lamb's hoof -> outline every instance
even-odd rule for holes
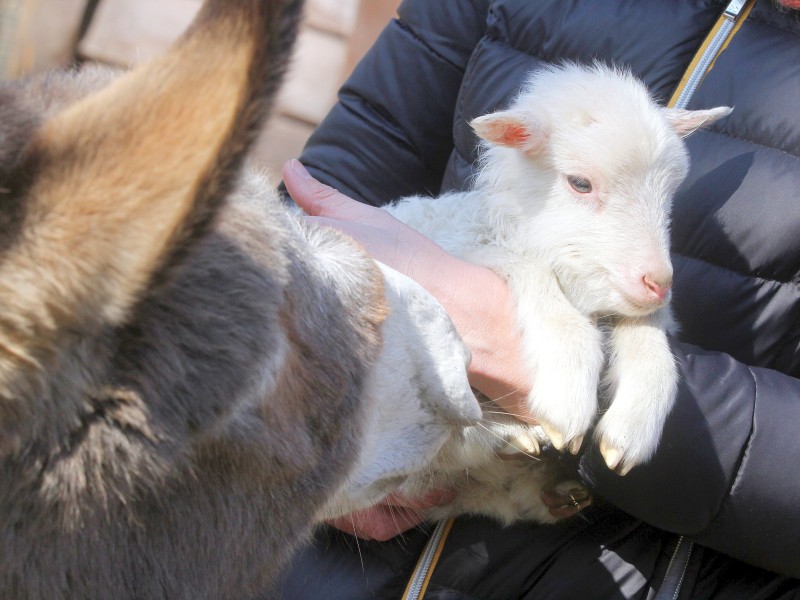
[[[562,433],[551,426],[544,423],[540,423],[541,427],[553,446],[559,451],[562,451],[566,445],[566,442]]]
[[[582,446],[584,439],[583,433],[570,440],[566,440],[564,435],[559,431],[549,425],[542,423],[541,427],[553,446],[559,451],[567,450],[573,454],[577,454]]]
[[[531,457],[538,457],[540,453],[540,448],[538,440],[532,435],[519,434],[506,441],[506,445],[498,453],[508,456],[512,456],[522,454]]]
[[[572,440],[569,445],[569,450],[573,455],[577,455],[583,443],[584,439],[584,435],[579,435]]]
[[[634,465],[629,461],[623,462],[623,452],[618,448],[612,445],[605,440],[601,440],[600,445],[600,451],[609,469],[616,472],[621,476],[628,474]]]

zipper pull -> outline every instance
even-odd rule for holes
[[[717,57],[721,53],[737,26],[736,22],[746,6],[752,7],[754,0],[731,0],[726,7],[690,64],[689,68],[681,80],[679,86],[668,105],[677,108],[685,108],[706,74],[710,69]]]
[[[731,21],[735,21],[738,16],[741,12],[747,0],[732,0],[727,6],[724,11],[723,16]]]

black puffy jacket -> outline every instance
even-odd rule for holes
[[[747,580],[762,589],[769,577],[749,565],[800,578],[800,375],[800,16],[765,0],[749,1],[738,18],[733,36],[689,101],[689,108],[734,105],[733,115],[687,139],[693,166],[675,201],[673,215],[674,306],[683,331],[673,347],[680,364],[683,383],[655,459],[622,478],[608,472],[592,447],[581,459],[581,474],[609,504],[587,512],[587,521],[568,524],[555,531],[580,530],[580,537],[599,535],[594,560],[600,562],[610,539],[634,541],[629,552],[653,558],[642,561],[616,551],[643,579],[638,592],[602,595],[599,587],[582,594],[587,597],[644,597],[652,593],[676,542],[669,531],[697,542],[695,556],[706,556],[697,581],[742,580],[739,597],[750,598]],[[476,140],[468,120],[504,106],[516,94],[526,73],[543,62],[600,60],[628,66],[666,104],[728,3],[712,0],[408,0],[342,90],[339,103],[309,142],[301,159],[321,180],[360,200],[378,205],[404,195],[466,188],[476,161]],[[544,559],[525,554],[526,540],[548,538],[553,529],[522,526],[505,530],[476,518],[458,521],[425,598],[574,597],[535,587],[552,574],[580,577],[579,556],[560,566],[553,545]],[[313,554],[300,559],[302,575],[295,572],[283,586],[287,598],[398,598],[425,534],[415,532],[392,544],[362,544],[360,559],[353,543],[324,531]],[[314,596],[310,584],[328,577],[328,595]],[[611,581],[606,589],[625,590],[625,581]],[[773,591],[792,587],[780,578]],[[316,568],[328,574],[313,579]],[[743,562],[730,562],[716,551]]]

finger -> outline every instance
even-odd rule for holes
[[[284,164],[282,174],[288,191],[296,203],[307,213],[311,215],[325,216],[325,208],[336,207],[340,201],[337,196],[341,195],[335,189],[323,184],[312,177],[302,164],[294,159]]]
[[[381,505],[366,510],[353,513],[328,521],[329,525],[364,540],[386,541],[417,526],[423,521],[423,517],[419,511],[407,508],[385,506]]]
[[[299,161],[293,159],[284,164],[282,174],[287,190],[295,202],[309,215],[328,217],[336,219],[358,220],[358,216],[365,208],[369,208],[339,192],[335,189],[316,180]]]
[[[379,515],[376,515],[371,523],[368,531],[374,540],[381,541],[386,541],[414,528],[424,521],[424,517],[419,511],[407,508],[386,506],[381,508]]]
[[[304,216],[305,222],[318,226],[326,227],[336,229],[345,233],[350,237],[358,241],[364,242],[363,238],[366,236],[367,226],[362,224],[330,217],[316,216]]]
[[[316,217],[306,216],[304,218],[306,222],[314,225],[326,227],[334,229],[344,234],[357,243],[360,248],[374,259],[381,260],[380,245],[374,243],[375,232],[366,226],[358,223],[325,217]]]
[[[438,489],[417,497],[409,497],[398,494],[392,494],[386,497],[380,504],[364,510],[354,512],[338,518],[326,521],[328,524],[344,532],[354,535],[360,539],[386,541],[420,524],[424,519],[424,510],[452,502],[455,494],[450,490]]]

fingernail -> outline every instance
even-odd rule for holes
[[[304,179],[311,179],[311,175],[301,162],[293,158],[290,162],[290,169],[296,173],[300,177]]]

